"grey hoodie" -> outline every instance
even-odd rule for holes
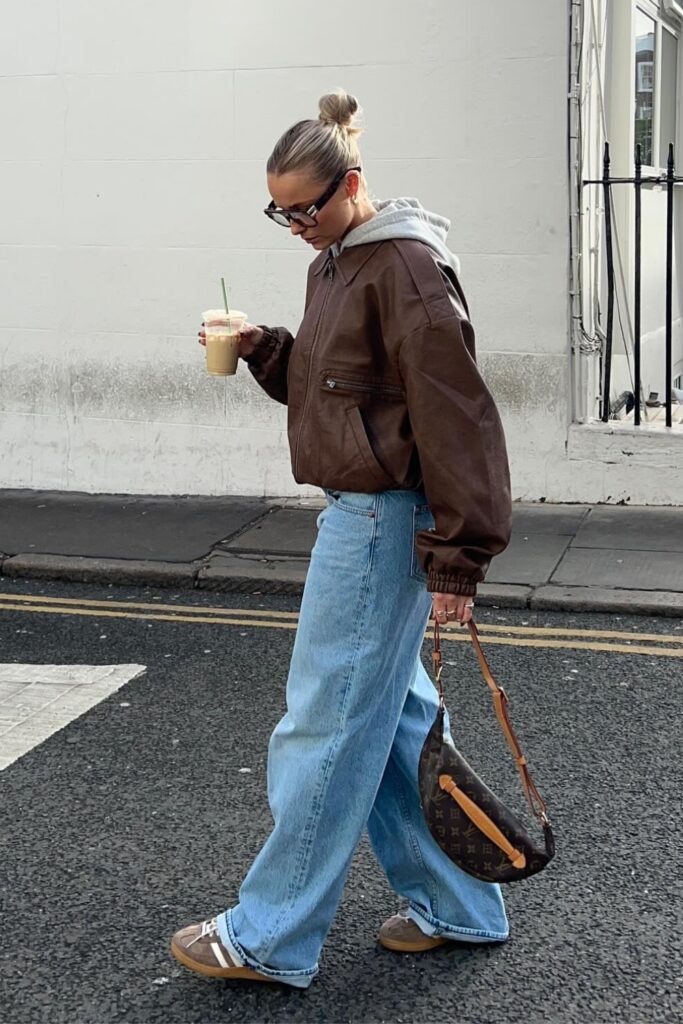
[[[339,243],[335,243],[329,248],[335,259],[343,250],[352,246],[396,238],[416,239],[425,243],[439,259],[452,267],[459,278],[460,262],[458,258],[445,244],[451,221],[444,217],[426,210],[417,199],[408,197],[394,199],[372,200],[372,204],[377,211],[377,215],[349,232]]]

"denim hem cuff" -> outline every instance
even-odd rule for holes
[[[509,936],[509,930],[501,932],[452,926],[428,914],[420,907],[410,902],[409,906],[408,917],[414,921],[425,934],[450,937],[457,941],[470,942],[502,942],[507,940]]]
[[[264,975],[294,987],[301,988],[307,988],[320,969],[316,963],[313,968],[293,971],[279,971],[262,964],[241,947],[233,931],[230,911],[227,911],[217,917],[218,930],[221,940],[231,954],[235,954],[242,964],[251,968]]]

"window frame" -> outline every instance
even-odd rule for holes
[[[642,165],[643,173],[654,175],[667,173],[666,163],[662,166],[659,162],[661,151],[661,99],[662,57],[663,53],[662,36],[666,31],[676,39],[677,71],[677,79],[681,78],[683,54],[681,23],[677,17],[672,16],[660,0],[634,0],[633,5],[631,43],[632,74],[631,79],[630,129],[633,139],[633,149],[635,155],[635,112],[636,56],[635,46],[636,38],[635,28],[636,14],[638,10],[655,22],[653,93],[652,151],[653,162]],[[675,153],[680,163],[681,134],[681,90],[677,88],[675,97],[674,120],[674,138],[665,142],[674,142]]]

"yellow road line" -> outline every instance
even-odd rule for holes
[[[576,641],[572,642],[559,640],[545,639],[534,639],[516,638],[487,635],[481,638],[484,645],[491,644],[537,648],[575,650],[584,650],[600,652],[610,652],[683,658],[683,648],[670,648],[642,645]],[[445,635],[442,631],[441,638],[451,640],[465,642],[469,642],[469,635],[464,633],[459,635]]]
[[[262,620],[273,619],[298,620],[299,612],[275,611],[260,609],[233,608],[224,606],[172,605],[155,602],[117,602],[113,601],[14,594],[0,594],[0,610],[6,602],[29,602],[40,605],[53,604],[91,608],[116,608],[175,613],[182,612],[205,616],[224,615],[254,617]],[[536,637],[572,637],[596,639],[634,640],[641,643],[647,641],[655,643],[683,644],[683,635],[629,632],[613,630],[575,629],[559,627],[537,627],[486,623],[477,625],[481,633],[500,633]]]
[[[52,614],[102,618],[125,618],[155,621],[243,626],[294,630],[297,622],[280,622],[270,619],[262,620],[213,615],[209,616],[137,613],[124,611],[85,609],[50,606],[44,607],[37,605],[3,603],[5,610],[25,612],[32,614]],[[561,640],[495,636],[488,634],[483,639],[485,644],[491,644],[535,648],[594,651],[683,658],[683,648],[669,648],[641,645]],[[452,633],[442,630],[442,638],[447,641],[468,642],[470,636],[466,633]],[[431,637],[431,626],[425,634]]]
[[[662,642],[678,644],[683,644],[683,634],[667,634],[628,632],[612,630],[575,629],[556,627],[507,626],[500,624],[483,624],[477,623],[477,627],[480,632],[499,631],[521,634],[533,635],[567,637],[573,636],[600,639],[611,639]]]
[[[297,626],[297,622],[285,622],[245,620],[234,618],[210,616],[189,616],[162,614],[129,613],[121,611],[91,610],[74,608],[33,606],[24,604],[17,605],[3,605],[4,610],[20,611],[32,613],[43,613],[57,615],[70,615],[101,618],[127,618],[144,620],[227,625],[238,625],[257,626],[270,628],[293,629]]]
[[[73,606],[112,608],[127,608],[149,610],[197,612],[222,614],[226,613],[257,616],[263,618],[271,616],[298,619],[300,613],[294,612],[242,609],[211,606],[170,604],[116,601],[13,594],[0,594],[0,602],[7,602],[26,601],[41,604],[61,604]]]

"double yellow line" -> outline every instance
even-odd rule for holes
[[[15,594],[0,594],[0,610],[40,614],[63,615],[102,618],[119,618],[180,623],[295,630],[298,623],[299,613],[227,607],[213,607],[106,600],[76,599]],[[683,657],[683,629],[681,635],[673,634],[523,626],[500,624],[479,624],[483,643],[535,648],[581,650],[678,658]],[[445,641],[468,642],[468,633],[457,627],[442,627],[441,634]]]

